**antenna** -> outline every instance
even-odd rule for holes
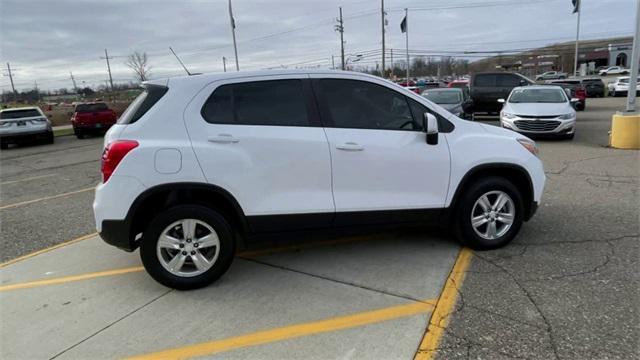
[[[169,47],[170,50],[176,58],[177,60],[183,68],[188,75],[190,76],[192,75],[181,60],[172,48],[173,47]]]

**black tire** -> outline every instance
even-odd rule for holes
[[[564,139],[569,140],[573,140],[575,136],[575,133],[570,133],[572,134],[565,134],[563,137]]]
[[[84,132],[78,129],[74,129],[74,132],[78,140],[79,139],[84,139],[85,137],[85,136]]]
[[[48,132],[45,138],[44,143],[47,144],[53,144],[55,140],[53,139],[55,139],[54,135],[52,131],[51,131],[49,132]]]
[[[140,253],[143,264],[148,273],[158,282],[168,287],[180,290],[188,290],[200,288],[211,284],[223,275],[229,268],[235,255],[236,242],[231,227],[224,217],[216,211],[200,205],[180,205],[165,210],[154,218],[144,232],[141,242]],[[171,224],[182,219],[196,219],[204,222],[214,229],[218,237],[220,244],[219,255],[212,267],[202,274],[191,277],[183,277],[172,274],[162,266],[157,256],[156,245],[161,234]]]
[[[6,142],[0,141],[0,149],[4,150],[8,149],[8,143]]]
[[[504,178],[492,176],[480,179],[466,188],[459,199],[453,224],[456,237],[462,244],[476,250],[487,250],[499,248],[509,243],[517,234],[522,226],[524,216],[524,209],[522,197],[519,190],[509,181]],[[480,197],[492,191],[501,191],[507,194],[512,199],[515,212],[512,225],[504,234],[497,238],[492,240],[488,240],[478,235],[475,231],[471,223],[471,217],[474,206]]]

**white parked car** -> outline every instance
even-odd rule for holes
[[[630,76],[626,76],[624,77],[617,77],[614,82],[608,84],[609,95],[614,97],[619,96],[626,96],[629,90]],[[640,76],[637,81],[636,91],[640,91]]]
[[[23,107],[19,108],[0,109],[0,148],[5,149],[12,143],[20,143],[30,141],[39,140],[49,144],[54,142],[54,138],[51,123],[39,107]]]
[[[605,69],[599,71],[599,75],[602,76],[610,75],[627,74],[629,73],[629,69],[624,68],[619,66],[612,66]]]
[[[523,87],[517,87],[513,89],[506,101],[502,99],[497,100],[504,104],[500,114],[501,126],[527,135],[552,135],[572,139],[575,134],[576,113],[572,101],[577,103],[578,99],[571,99],[562,87],[550,85],[535,85]]]
[[[421,96],[383,79],[361,73],[320,71],[262,71],[180,77],[144,83],[146,88],[106,134],[102,165],[103,182],[97,186],[93,205],[97,230],[106,242],[131,252],[139,247],[142,261],[150,275],[166,286],[185,290],[205,286],[220,277],[230,266],[240,239],[252,239],[263,234],[367,226],[449,224],[460,241],[476,249],[490,249],[505,245],[515,237],[523,223],[532,217],[541,199],[545,176],[535,143],[520,134],[493,126],[462,120]]]

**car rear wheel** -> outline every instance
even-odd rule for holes
[[[141,245],[141,258],[147,272],[157,281],[166,286],[181,290],[187,290],[203,287],[215,281],[227,271],[232,262],[235,252],[235,242],[231,228],[223,216],[217,212],[203,206],[195,205],[181,205],[169,209],[161,213],[153,219],[144,233]]]
[[[463,194],[459,202],[454,225],[454,231],[458,239],[464,244],[474,249],[481,250],[495,249],[504,246],[514,238],[522,225],[524,209],[521,195],[517,188],[509,181],[500,177],[487,177],[472,184]]]

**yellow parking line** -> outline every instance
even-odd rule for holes
[[[2,182],[0,182],[0,185],[4,185],[22,182],[35,180],[48,177],[56,176],[58,174],[46,174],[48,175],[43,175],[31,177],[20,179]]]
[[[442,292],[437,302],[434,310],[431,316],[428,327],[417,352],[414,359],[417,360],[432,360],[437,352],[437,348],[441,340],[443,333],[449,322],[449,317],[457,300],[458,293],[457,289],[461,286],[472,257],[472,251],[467,248],[463,248],[460,252],[449,276],[447,279]]]
[[[43,280],[13,284],[10,285],[0,286],[0,292],[10,291],[14,290],[59,284],[84,280],[117,275],[135,272],[139,272],[145,269],[141,266],[133,267],[90,273]]]
[[[33,252],[34,253],[27,254],[0,264],[0,268],[3,268],[7,266],[29,258],[51,251],[60,248],[98,235],[97,233],[91,233],[72,240],[67,241],[53,246],[48,248]]]
[[[3,210],[17,207],[34,203],[42,201],[54,199],[63,197],[76,194],[94,190],[96,187],[87,188],[74,191],[45,197],[37,199],[25,201],[7,205],[0,206],[0,210]]]
[[[433,309],[433,300],[428,300],[424,302],[418,302],[332,318],[311,322],[303,323],[246,334],[229,338],[196,344],[133,357],[129,359],[182,359],[219,353],[245,347],[252,346],[317,334],[357,327],[429,312]]]

